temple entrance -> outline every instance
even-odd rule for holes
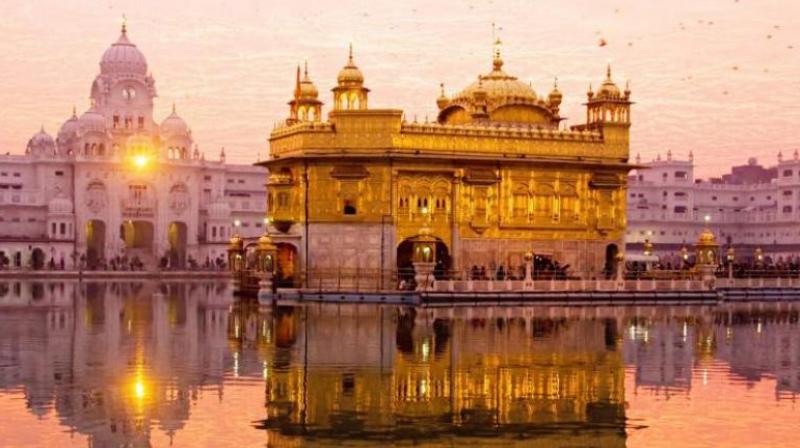
[[[90,269],[96,268],[105,257],[106,235],[106,226],[103,220],[91,220],[86,223],[86,250],[85,259],[86,267]]]
[[[278,287],[294,287],[299,279],[298,271],[297,267],[298,263],[297,249],[294,245],[287,243],[277,243],[277,260],[275,277]]]
[[[604,275],[608,278],[612,278],[617,268],[617,260],[616,258],[619,251],[617,244],[610,244],[606,246],[604,271]]]
[[[43,269],[45,264],[45,254],[42,249],[37,247],[33,249],[31,256],[31,265],[32,269],[37,270]]]
[[[398,246],[396,254],[398,276],[398,280],[412,281],[414,277],[413,256],[413,245],[414,237],[405,240]],[[452,260],[447,246],[441,239],[437,238],[435,255],[436,263],[434,270],[434,277],[438,280],[449,278]]]
[[[125,243],[125,252],[130,263],[137,269],[156,266],[158,261],[154,256],[152,250],[154,238],[154,227],[152,223],[148,221],[137,221],[127,220],[122,223],[120,227],[120,237]]]
[[[121,226],[120,236],[124,240],[126,248],[131,249],[151,249],[152,247],[154,235],[154,229],[153,224],[147,221],[138,221],[126,220]]]
[[[168,259],[169,267],[173,269],[180,269],[185,267],[186,263],[186,258],[187,236],[188,232],[186,223],[180,222],[173,222],[169,224],[168,231],[168,244],[169,242]]]

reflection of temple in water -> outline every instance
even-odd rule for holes
[[[624,446],[624,370],[614,323],[606,320],[572,320],[543,317],[530,319],[451,316],[431,319],[408,309],[374,306],[311,305],[297,308],[277,308],[268,315],[252,316],[249,326],[255,329],[253,343],[273,361],[263,372],[266,379],[267,417],[261,424],[276,446],[296,444],[295,436],[328,439],[355,439],[370,443],[395,440],[446,444],[453,436],[482,439],[499,437],[509,443],[535,440],[538,446]]]
[[[0,368],[0,386],[4,389],[19,388],[23,389],[30,411],[42,416],[54,408],[62,426],[89,436],[91,446],[149,446],[150,431],[159,430],[170,436],[183,427],[189,416],[190,401],[202,386],[214,385],[221,391],[226,350],[225,339],[228,308],[224,298],[230,296],[216,283],[157,284],[153,283],[15,283],[0,293],[0,355],[11,367]]]
[[[728,304],[716,306],[568,307],[529,306],[523,307],[406,308],[371,305],[313,305],[264,309],[241,303],[231,305],[228,287],[215,283],[99,283],[13,282],[0,284],[0,393],[21,393],[30,412],[41,417],[53,413],[65,429],[88,435],[92,446],[147,446],[156,435],[179,438],[194,403],[204,396],[222,397],[223,387],[237,387],[232,377],[263,381],[265,414],[252,431],[265,430],[269,446],[293,446],[311,443],[335,444],[346,439],[368,445],[385,445],[393,442],[438,445],[485,443],[507,445],[624,447],[625,443],[625,371],[635,387],[661,394],[687,393],[704,369],[722,367],[735,378],[753,382],[773,376],[777,379],[776,397],[798,392],[800,349],[797,304]]]
[[[800,310],[795,303],[756,303],[730,303],[716,306],[666,307],[638,307],[632,316],[624,316],[625,333],[624,356],[625,364],[635,369],[635,386],[654,389],[667,395],[691,389],[692,370],[714,368],[712,364],[721,362],[727,364],[731,374],[754,384],[765,377],[776,377],[776,398],[786,394],[793,396],[800,391],[800,328],[798,324]]]

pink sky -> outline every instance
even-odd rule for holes
[[[754,155],[767,164],[774,164],[779,149],[787,156],[800,147],[800,4],[797,0],[619,1],[578,0],[388,1],[327,1],[205,0],[173,2],[150,0],[1,0],[0,17],[0,152],[19,153],[41,124],[53,135],[77,104],[79,112],[88,108],[89,89],[103,52],[118,36],[122,13],[128,17],[130,39],[145,53],[160,96],[156,105],[157,120],[166,116],[173,101],[190,125],[199,147],[211,158],[224,146],[230,160],[249,164],[267,153],[267,138],[273,123],[286,117],[296,64],[308,59],[311,76],[328,104],[337,71],[345,63],[347,43],[354,42],[356,59],[371,90],[370,107],[403,108],[409,117],[434,117],[440,81],[452,95],[491,67],[491,22],[501,27],[506,71],[532,83],[538,94],[547,94],[557,74],[564,97],[563,111],[574,125],[584,120],[583,102],[589,82],[600,83],[608,60],[619,84],[630,78],[634,102],[631,152],[648,160],[669,149],[681,159],[693,149],[700,176],[716,175]],[[601,37],[609,43],[602,48],[597,44]]]

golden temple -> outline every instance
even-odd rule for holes
[[[411,267],[411,242],[424,232],[436,239],[437,274],[466,271],[473,266],[518,268],[528,251],[568,266],[572,274],[591,278],[612,267],[625,230],[626,177],[633,165],[629,164],[630,90],[621,90],[612,80],[610,65],[598,91],[587,91],[586,123],[562,129],[560,110],[562,95],[556,83],[546,97],[538,95],[532,86],[505,72],[499,39],[493,51],[491,71],[452,97],[442,92],[436,102],[439,112],[435,122],[409,122],[401,109],[370,109],[364,75],[356,65],[351,47],[347,63],[339,73],[333,92],[333,109],[324,121],[319,93],[307,71],[298,71],[289,116],[269,137],[269,159],[259,164],[269,169],[267,216],[270,232],[279,248],[279,272],[298,286],[314,286],[314,276],[328,270],[368,272],[384,272]]]

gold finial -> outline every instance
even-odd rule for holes
[[[77,106],[73,105],[72,112],[73,117],[77,117],[77,112],[76,107]]]
[[[611,80],[611,66],[609,62],[607,65],[607,79],[610,80]]]
[[[443,98],[445,96],[444,83],[440,83],[440,93]]]
[[[503,61],[501,55],[502,46],[502,42],[498,37],[494,43],[494,47],[493,66],[495,70],[500,70],[503,64]]]
[[[127,31],[127,18],[125,14],[123,14],[122,17],[121,33],[124,35],[126,35]]]
[[[307,80],[308,76],[308,64],[306,59],[304,62],[304,76]]]
[[[353,48],[352,41],[349,45],[349,53],[348,62],[351,66],[353,63]]]
[[[554,78],[554,87],[553,85],[554,90],[557,90],[558,88],[558,78],[556,75]]]
[[[176,105],[175,101],[173,101],[172,106],[172,114],[176,114]]]

